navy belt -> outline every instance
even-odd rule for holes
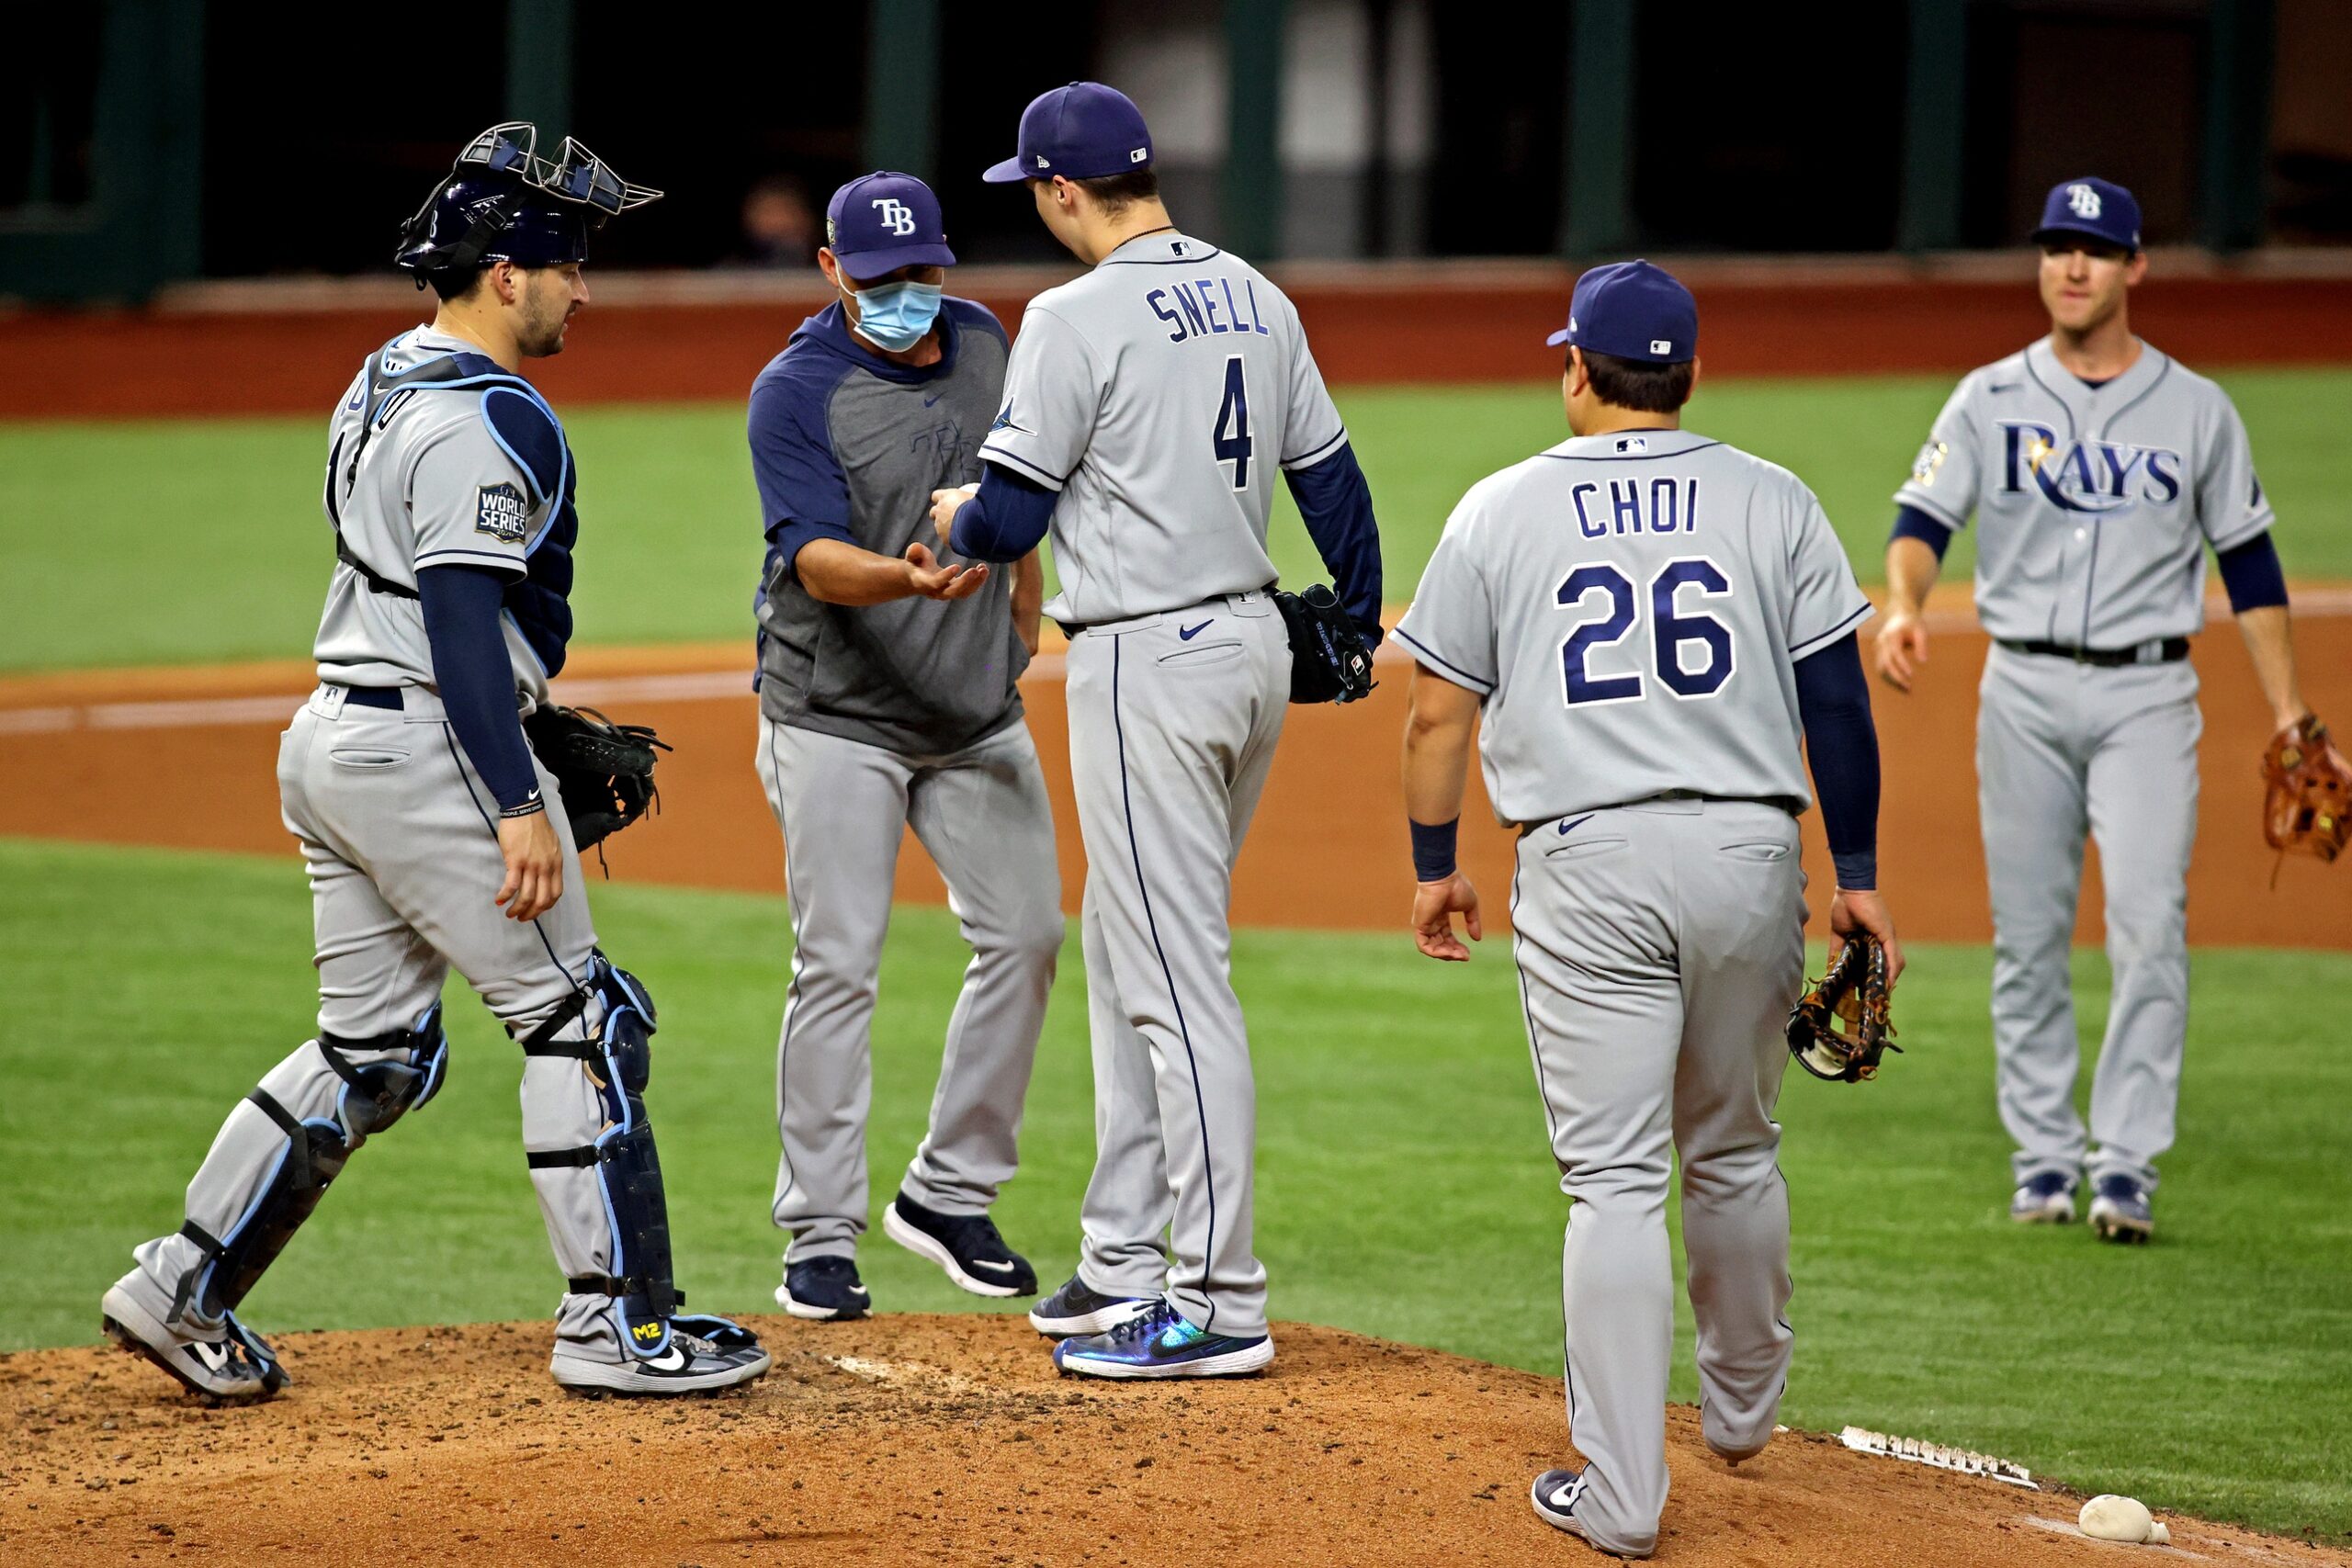
[[[2015,652],[2065,659],[2075,662],[2106,668],[2175,662],[2188,659],[2190,642],[2185,637],[2174,637],[2119,649],[2095,649],[2045,641],[2000,639],[2001,647]]]
[[[342,688],[345,694],[345,701],[346,705],[356,705],[400,712],[403,706],[401,688],[384,688],[359,686],[346,686]]]

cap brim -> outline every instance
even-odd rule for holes
[[[1569,329],[1562,329],[1547,337],[1546,341],[1547,346],[1558,346],[1567,343],[1571,335]]]
[[[1023,167],[1018,154],[988,167],[981,177],[984,182],[1004,184],[1023,182],[1030,176]]]
[[[944,243],[909,245],[858,253],[845,255],[836,253],[836,260],[853,280],[862,282],[881,276],[903,267],[918,265],[953,266],[957,265],[954,252]]]
[[[2034,231],[2030,236],[2031,243],[2038,244],[2054,237],[2072,236],[2094,240],[2109,245],[2120,247],[2128,251],[2137,250],[2138,246],[2110,234],[2085,225],[2053,224],[2041,227]]]

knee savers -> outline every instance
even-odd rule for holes
[[[217,1238],[189,1219],[180,1231],[203,1255],[179,1282],[169,1321],[176,1322],[192,1305],[204,1319],[219,1318],[240,1303],[317,1205],[350,1156],[368,1136],[388,1127],[438,1091],[447,1068],[447,1043],[437,1001],[413,1029],[364,1039],[322,1033],[314,1043],[328,1068],[341,1080],[332,1118],[298,1118],[265,1088],[258,1087],[246,1097],[285,1137],[260,1196],[225,1235]]]
[[[578,1058],[600,1094],[606,1125],[592,1143],[575,1148],[527,1154],[530,1168],[579,1168],[594,1169],[601,1188],[610,1236],[611,1273],[571,1277],[571,1292],[615,1297],[632,1352],[651,1359],[669,1348],[672,1321],[682,1297],[675,1288],[662,1178],[642,1095],[650,1075],[650,1038],[655,1028],[655,1008],[641,983],[597,953],[589,983],[521,1042],[526,1055]]]

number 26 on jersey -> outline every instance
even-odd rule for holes
[[[1735,589],[1719,565],[1702,555],[1668,559],[1650,577],[1645,592],[1614,563],[1600,562],[1577,566],[1559,583],[1556,605],[1577,615],[1577,623],[1561,646],[1565,700],[1569,706],[1640,701],[1650,694],[1642,672],[1593,673],[1588,662],[1596,650],[1613,648],[1635,636],[1637,624],[1646,619],[1650,670],[1674,699],[1713,697],[1734,674],[1735,658],[1731,629],[1704,608],[1709,602],[1727,599]]]

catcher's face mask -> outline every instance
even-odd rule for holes
[[[486,129],[459,153],[449,175],[403,226],[394,264],[415,275],[421,288],[432,273],[467,271],[501,258],[529,268],[583,261],[589,234],[609,216],[659,199],[663,192],[627,182],[594,153],[568,136],[553,161],[537,154],[537,128],[527,122],[509,122]]]

